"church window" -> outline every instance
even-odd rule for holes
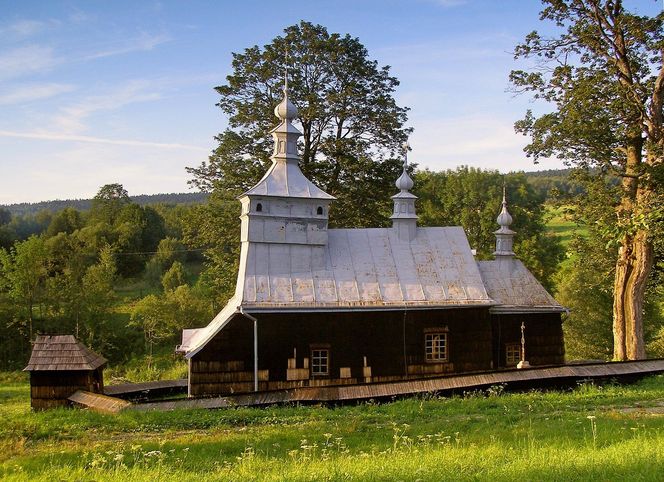
[[[263,206],[262,208],[262,203],[257,203],[256,208],[256,212],[262,212]]]
[[[330,368],[329,363],[330,353],[329,349],[325,348],[313,348],[311,351],[311,372],[313,377],[320,376],[325,376],[329,375],[329,370]]]
[[[521,359],[521,347],[519,343],[510,343],[506,345],[505,351],[506,361],[506,365],[516,365]]]
[[[432,332],[425,334],[425,358],[427,362],[444,362],[448,361],[448,332]]]
[[[317,209],[317,215],[323,215],[323,208],[322,206],[318,206]]]

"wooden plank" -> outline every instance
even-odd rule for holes
[[[92,410],[103,413],[118,413],[132,405],[124,400],[100,394],[79,390],[78,390],[67,399],[73,403]]]
[[[322,402],[340,400],[357,400],[388,397],[411,394],[455,390],[471,390],[498,384],[522,383],[576,379],[600,378],[650,374],[664,372],[664,359],[635,362],[622,362],[550,367],[537,367],[526,369],[444,376],[412,380],[356,385],[317,386],[288,388],[274,391],[253,392],[214,398],[194,399],[131,405],[130,410],[172,410],[176,408],[219,408],[235,406],[267,405],[277,403],[300,402]]]
[[[188,379],[180,379],[178,380],[165,380],[149,382],[120,384],[105,386],[104,389],[104,394],[111,396],[125,395],[132,394],[137,394],[141,392],[147,392],[166,389],[186,388],[188,384]]]

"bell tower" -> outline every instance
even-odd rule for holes
[[[403,170],[401,175],[394,184],[401,191],[392,197],[394,204],[393,214],[391,218],[393,222],[392,229],[397,233],[398,239],[405,241],[409,241],[415,238],[417,227],[417,218],[415,207],[415,201],[418,197],[409,192],[414,183],[407,171],[407,156],[409,147],[408,143],[404,143],[404,151]]]
[[[258,183],[239,197],[242,206],[241,223],[241,242],[313,245],[326,245],[329,208],[330,204],[335,198],[319,188],[306,178],[300,169],[297,148],[297,139],[303,134],[291,123],[298,115],[297,107],[290,101],[286,82],[283,100],[277,105],[274,111],[280,122],[271,132],[274,142],[274,149],[271,157],[272,165]]]

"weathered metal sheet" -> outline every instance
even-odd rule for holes
[[[518,259],[511,257],[502,257],[493,261],[482,261],[478,262],[479,269],[486,288],[490,297],[499,303],[491,309],[496,312],[504,312],[547,311],[561,312],[566,311],[546,290],[526,267]]]
[[[355,306],[362,308],[417,305],[484,305],[493,303],[484,287],[481,277],[462,228],[458,227],[418,228],[416,237],[409,242],[400,241],[392,229],[385,228],[329,230],[326,262],[322,270],[313,265],[314,250],[320,248],[307,245],[272,244],[268,247],[260,243],[250,243],[247,252],[246,272],[239,275],[242,305],[248,308],[326,308]]]
[[[236,295],[231,298],[226,305],[205,328],[198,329],[190,338],[187,345],[181,345],[180,350],[186,353],[186,357],[190,358],[202,348],[217,333],[239,312],[240,306],[240,301]]]
[[[334,197],[326,193],[315,185],[304,176],[296,162],[286,162],[278,160],[274,162],[260,181],[243,195],[256,195],[282,197],[292,197],[333,200]]]

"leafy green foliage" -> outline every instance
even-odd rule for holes
[[[173,291],[177,288],[183,285],[187,284],[186,278],[187,278],[183,265],[178,261],[174,261],[171,266],[164,274],[161,281],[163,288],[165,292]]]
[[[515,91],[528,93],[552,106],[555,110],[536,116],[529,110],[523,119],[515,124],[516,130],[532,138],[525,151],[535,159],[555,156],[603,181],[594,185],[607,188],[615,217],[605,232],[616,247],[613,307],[614,357],[618,359],[639,359],[645,357],[643,307],[653,266],[658,264],[662,254],[655,246],[660,225],[664,224],[664,214],[658,208],[664,200],[664,11],[654,17],[640,16],[625,9],[621,0],[544,0],[540,19],[556,23],[560,33],[553,37],[545,37],[534,31],[515,50],[515,58],[536,60],[531,70],[515,70],[510,75]],[[608,174],[620,178],[618,194],[606,180]],[[591,197],[582,194],[574,199],[583,206]]]
[[[114,362],[122,361],[141,349],[140,336],[134,326],[128,326],[130,310],[116,293],[116,281],[142,272],[147,254],[156,252],[155,257],[159,265],[154,284],[159,285],[165,268],[170,267],[175,259],[184,261],[186,257],[181,241],[174,238],[163,239],[166,233],[165,222],[157,210],[149,206],[141,207],[131,201],[121,185],[108,185],[101,189],[94,203],[93,211],[87,215],[71,208],[52,214],[48,212],[32,217],[41,228],[42,235],[34,235],[23,241],[13,241],[9,251],[0,250],[0,367],[22,368],[29,355],[30,341],[34,333],[72,333],[89,346]],[[28,219],[25,215],[11,218],[9,228]],[[173,281],[178,287],[185,278],[174,276]],[[161,212],[170,213],[172,209],[162,205]],[[168,334],[173,339],[176,330]],[[183,295],[184,304],[190,301]]]
[[[418,211],[421,226],[450,226],[459,225],[463,227],[471,244],[480,259],[490,259],[495,249],[495,232],[498,228],[496,219],[501,207],[503,182],[506,188],[510,212],[515,220],[511,228],[517,232],[515,239],[515,253],[546,287],[552,287],[552,277],[563,254],[562,247],[556,238],[546,234],[544,201],[528,182],[523,172],[504,176],[496,171],[487,171],[466,167],[461,167],[454,171],[437,172],[423,171],[416,173],[415,192],[419,197]]]
[[[41,303],[45,290],[45,285],[48,272],[48,259],[46,246],[43,239],[33,235],[25,241],[15,244],[8,255],[2,256],[2,269],[9,286],[9,294],[11,298],[19,307],[19,325],[24,328],[23,335],[31,339],[33,334],[34,310],[35,304]]]
[[[379,67],[358,39],[348,35],[330,34],[325,27],[303,22],[285,29],[284,34],[262,48],[255,46],[233,56],[233,73],[227,77],[228,83],[216,88],[221,96],[218,106],[229,116],[229,128],[218,136],[219,146],[211,157],[199,167],[187,169],[195,176],[191,182],[204,191],[225,190],[232,195],[237,195],[255,184],[267,169],[273,142],[268,132],[277,124],[272,112],[281,99],[284,74],[284,54],[288,51],[289,77],[289,92],[299,111],[299,121],[303,135],[301,142],[301,169],[312,181],[337,198],[332,219],[334,225],[351,227],[384,224],[390,214],[385,202],[394,189],[391,184],[398,175],[400,164],[394,161],[382,162],[399,150],[410,130],[404,127],[407,109],[396,106],[393,93],[398,84],[397,79],[389,75],[389,67]],[[364,195],[361,208],[357,201],[360,188]]]

